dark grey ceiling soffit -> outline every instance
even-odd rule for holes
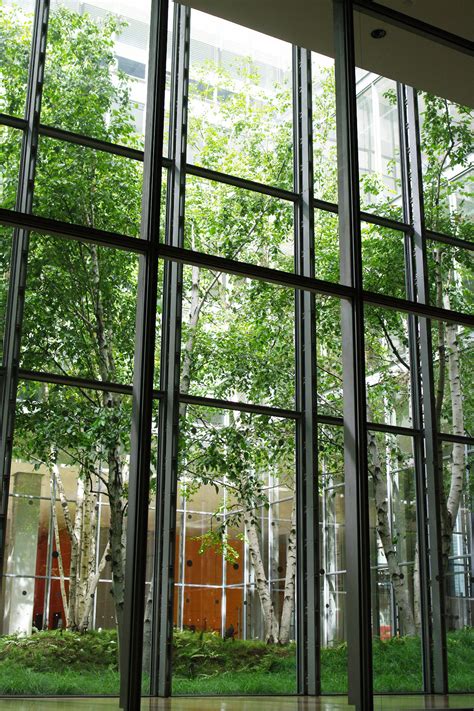
[[[359,67],[469,106],[474,106],[474,57],[465,51],[459,51],[396,25],[356,11],[355,16],[356,50],[356,60]],[[332,0],[234,0],[186,0],[186,5],[329,56],[334,57],[333,41]],[[472,40],[474,33],[474,0],[384,0],[385,5],[468,40]],[[382,29],[386,31],[384,39],[372,39],[371,32],[375,29]]]

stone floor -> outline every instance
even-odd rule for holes
[[[176,697],[171,699],[144,699],[141,706],[141,711],[351,711],[355,707],[348,705],[346,697],[324,697],[317,699],[306,697],[197,697],[190,698]],[[90,698],[84,698],[0,699],[0,711],[92,711],[119,711],[119,706],[117,698]],[[456,709],[464,711],[474,711],[474,695],[452,695],[448,697],[408,696],[376,696],[374,706],[376,711],[410,711],[442,709]]]

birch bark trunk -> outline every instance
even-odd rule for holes
[[[244,515],[244,524],[252,563],[255,575],[256,586],[261,605],[264,623],[264,640],[268,643],[277,643],[279,638],[279,626],[275,614],[274,608],[262,559],[257,527],[250,512]]]
[[[279,644],[288,644],[290,636],[291,622],[294,608],[295,590],[296,559],[297,553],[296,508],[296,495],[293,496],[290,529],[287,545],[286,574],[285,579],[284,598],[280,622],[279,639]]]
[[[371,433],[369,437],[369,449],[372,465],[372,471],[377,519],[377,531],[381,541],[389,570],[400,621],[401,634],[415,636],[415,626],[407,576],[402,571],[399,563],[397,549],[393,541],[388,512],[388,500],[386,478],[382,470],[375,434]]]
[[[87,583],[87,592],[83,611],[83,615],[78,624],[79,631],[84,632],[89,628],[90,616],[95,594],[100,577],[105,567],[110,550],[110,543],[108,542],[102,556],[97,569],[94,573],[89,576]]]

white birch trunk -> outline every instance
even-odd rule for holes
[[[420,564],[418,540],[417,539],[415,547],[414,568],[413,578],[414,592],[413,598],[414,618],[415,628],[418,635],[421,629],[421,609],[420,570],[419,566]]]
[[[291,623],[294,608],[295,590],[296,559],[297,555],[296,549],[297,545],[296,516],[296,495],[293,496],[290,529],[287,545],[287,550],[285,583],[283,604],[280,623],[279,640],[279,644],[288,644],[290,635]]]
[[[388,513],[388,502],[386,480],[381,468],[379,455],[375,435],[370,434],[369,441],[369,449],[372,465],[372,477],[374,488],[377,522],[377,531],[381,541],[388,566],[400,620],[401,634],[410,635],[415,635],[415,626],[407,576],[402,571],[399,564],[397,549],[393,542]]]
[[[84,494],[84,484],[82,477],[78,477],[76,492],[76,511],[71,541],[70,587],[69,590],[69,616],[67,622],[67,628],[76,630],[78,621],[77,614],[78,580],[80,561],[81,535],[82,527],[83,502]]]
[[[452,535],[459,509],[464,487],[465,467],[465,454],[464,445],[459,443],[452,443],[452,455],[450,465],[450,479],[447,497],[443,494],[445,505],[442,514],[442,545],[443,565],[445,572],[448,569]],[[449,385],[453,435],[465,436],[463,398],[460,367],[460,352],[458,338],[458,326],[454,324],[446,324],[445,329],[447,371]],[[443,304],[445,308],[450,309],[450,302],[448,290],[446,288]],[[439,465],[443,475],[443,468],[442,448],[440,447],[440,460]],[[454,272],[450,273],[450,281],[454,281]]]
[[[80,538],[80,559],[77,585],[76,618],[76,623],[80,626],[80,621],[83,617],[87,593],[87,585],[89,573],[91,548],[91,490],[91,484],[88,476],[84,482],[84,488],[82,520]]]
[[[90,574],[87,583],[87,592],[83,611],[83,615],[79,622],[78,628],[80,632],[85,632],[89,627],[90,616],[95,594],[100,577],[100,576],[106,565],[106,558],[109,554],[110,550],[110,543],[108,542],[99,563],[97,570]]]
[[[148,592],[145,608],[144,625],[143,655],[142,664],[144,673],[150,673],[151,669],[151,644],[152,626],[153,604],[153,576]]]
[[[277,643],[279,638],[279,626],[275,614],[274,608],[262,559],[261,554],[257,528],[251,513],[247,512],[244,516],[245,530],[255,577],[256,586],[261,605],[264,622],[264,640],[268,643]]]

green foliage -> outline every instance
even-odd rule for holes
[[[59,667],[80,671],[88,668],[97,671],[106,669],[117,670],[117,636],[115,631],[109,630],[105,630],[98,632],[92,631],[82,635],[77,633],[66,631],[52,631],[38,632],[28,637],[24,637],[13,635],[0,638],[0,663],[7,661],[36,672],[47,672]]]
[[[472,171],[468,172],[459,179],[453,180],[454,176],[472,167],[471,158],[474,148],[474,135],[472,131],[473,112],[471,108],[453,104],[444,99],[424,93],[422,97],[421,106],[422,129],[421,134],[421,148],[424,158],[424,196],[427,227],[435,231],[458,235],[464,239],[472,240],[474,235],[472,222],[464,212],[463,203],[466,198],[472,197],[474,188]],[[455,211],[450,206],[450,197],[456,194],[460,197],[459,206]]]
[[[117,648],[115,631],[79,633],[41,632],[25,638],[11,636],[0,638],[0,694],[71,694],[118,693]],[[296,692],[296,648],[294,644],[284,647],[268,645],[258,641],[224,641],[217,635],[175,631],[173,654],[173,693],[198,695],[207,693],[292,694]],[[395,638],[385,641],[373,640],[374,686],[377,692],[417,692],[421,690],[421,647],[419,637]],[[474,663],[474,631],[467,628],[459,631],[448,633],[448,659],[451,691],[472,691],[472,670]],[[322,689],[324,693],[347,693],[347,644],[341,644],[321,650]],[[148,681],[144,678],[144,694]]]

